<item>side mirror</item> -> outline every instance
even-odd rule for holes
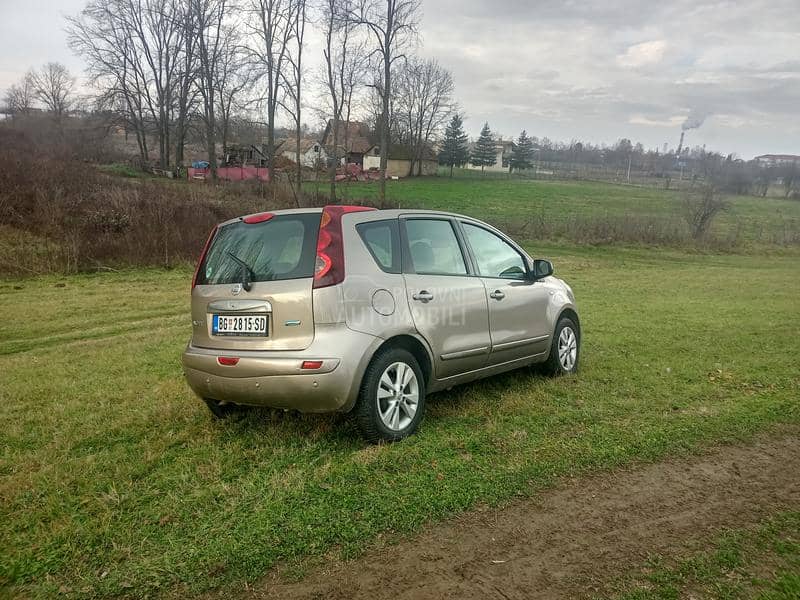
[[[542,259],[535,259],[533,262],[530,274],[530,278],[534,281],[547,277],[553,274],[554,271],[552,263],[548,260]]]

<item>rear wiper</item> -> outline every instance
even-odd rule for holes
[[[227,251],[227,254],[242,267],[242,286],[244,290],[249,292],[252,286],[252,280],[256,278],[253,270],[247,263],[230,251]]]

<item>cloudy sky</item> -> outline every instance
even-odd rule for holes
[[[516,136],[523,127],[532,135],[566,141],[573,139],[610,143],[623,136],[650,147],[675,146],[687,116],[704,124],[687,132],[687,143],[748,157],[763,153],[800,153],[800,7],[797,0],[528,0],[423,0],[420,54],[435,57],[454,73],[459,101],[466,114],[469,132],[476,136],[484,121],[507,137]],[[79,13],[84,0],[0,0],[0,93],[30,66],[58,59],[80,74],[81,62],[66,48],[63,15]]]

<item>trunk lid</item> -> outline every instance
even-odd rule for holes
[[[199,265],[195,286],[192,291],[193,346],[223,350],[299,350],[310,346],[314,336],[312,291],[320,217],[320,210],[272,214],[265,213],[229,222],[219,227]],[[266,335],[261,329],[265,321]]]

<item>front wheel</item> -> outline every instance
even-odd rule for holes
[[[545,364],[547,371],[553,375],[563,375],[575,373],[578,368],[580,349],[580,331],[574,322],[569,317],[562,317],[558,322],[555,329],[548,358]]]
[[[404,349],[395,348],[380,352],[372,361],[364,376],[354,413],[359,429],[366,440],[373,443],[398,441],[414,433],[418,427],[423,416],[425,405],[425,384],[420,367],[413,355]]]

